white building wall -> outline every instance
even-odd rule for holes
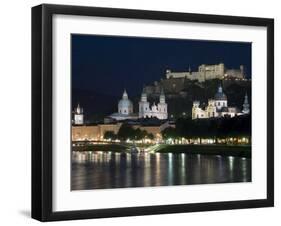
[[[77,125],[83,125],[84,124],[83,115],[84,114],[75,114],[74,117],[74,124]]]

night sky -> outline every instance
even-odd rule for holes
[[[121,96],[125,87],[131,96],[140,95],[143,85],[147,85],[153,82],[165,77],[165,70],[169,69],[173,71],[187,71],[190,65],[192,71],[197,71],[200,64],[216,64],[223,62],[227,68],[234,68],[238,69],[240,65],[244,65],[247,76],[251,78],[251,43],[226,42],[168,39],[110,36],[82,35],[72,34],[72,89],[91,90],[103,94],[115,96]]]

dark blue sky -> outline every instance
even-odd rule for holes
[[[199,64],[217,64],[221,62],[225,63],[227,68],[239,68],[239,65],[244,65],[248,77],[251,77],[251,43],[226,42],[168,39],[110,36],[82,35],[72,34],[72,86],[79,89],[90,90],[100,93],[116,96],[120,96],[125,87],[130,95],[139,95],[144,84],[147,84],[165,77],[165,70],[170,69],[173,71],[184,71],[188,70],[189,64],[193,71],[197,71]]]

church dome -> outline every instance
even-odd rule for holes
[[[126,100],[122,99],[118,102],[118,108],[131,108],[132,106],[132,102],[128,99],[124,99]]]
[[[119,113],[126,114],[132,113],[133,106],[132,102],[128,99],[128,95],[126,91],[126,89],[123,94],[122,98],[118,103],[118,105]]]
[[[227,100],[227,98],[225,94],[223,92],[221,85],[220,85],[216,94],[215,95],[215,100]]]

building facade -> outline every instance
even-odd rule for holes
[[[115,134],[117,134],[123,123],[122,122],[118,122],[118,123],[107,124],[87,125],[73,125],[72,128],[72,141],[102,141],[104,138],[104,134],[107,132],[112,132]],[[156,140],[161,140],[162,138],[161,132],[166,129],[166,128],[171,127],[175,128],[175,125],[168,121],[164,122],[159,121],[159,123],[157,124],[143,124],[139,123],[132,125],[132,128],[142,130],[152,134]]]
[[[242,111],[241,111],[236,107],[229,107],[228,104],[227,97],[223,92],[222,86],[220,85],[217,92],[214,97],[214,99],[210,99],[208,100],[208,104],[204,109],[200,107],[200,103],[199,101],[195,101],[193,102],[192,113],[192,119],[205,118],[211,118],[222,117],[226,116],[233,117],[245,114],[249,114],[250,112],[250,107],[248,102],[248,98],[247,94],[245,95],[243,107]]]
[[[165,100],[165,95],[163,89],[161,91],[158,104],[153,103],[151,107],[150,108],[150,104],[147,99],[147,95],[144,89],[141,95],[141,98],[139,102],[139,118],[147,118],[155,117],[159,119],[163,120],[168,118],[168,106]]]
[[[103,139],[104,134],[108,131],[110,131],[114,133],[115,134],[117,134],[122,124],[120,123],[116,123],[114,124],[108,124],[88,125],[78,125],[72,126],[72,141],[86,141],[84,140],[91,141],[99,141]]]

